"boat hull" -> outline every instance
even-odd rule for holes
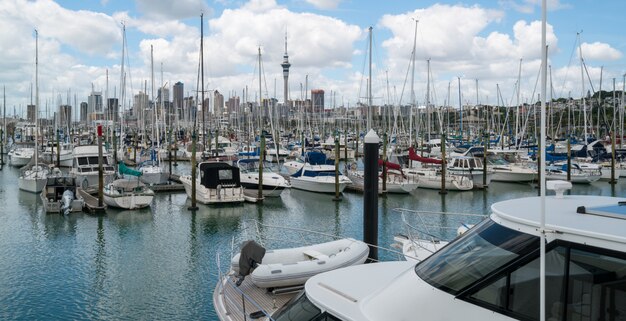
[[[291,177],[290,181],[292,188],[298,189],[311,192],[324,193],[335,193],[335,178],[330,176],[321,177],[312,177],[303,176],[299,177]],[[346,178],[344,179],[340,178],[339,183],[339,192],[342,193],[350,182],[350,180]]]
[[[215,189],[209,189],[203,186],[197,178],[196,181],[196,201],[203,204],[213,204],[236,203],[240,203],[244,202],[243,187],[226,187]],[[188,197],[192,198],[191,176],[181,176],[180,180],[184,187]]]

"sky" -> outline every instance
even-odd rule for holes
[[[87,0],[83,1],[21,0],[0,0],[0,85],[6,86],[7,114],[24,110],[35,82],[35,29],[38,29],[39,93],[41,110],[62,104],[86,101],[92,87],[109,97],[120,97],[122,52],[122,24],[126,30],[125,91],[124,108],[128,108],[129,95],[145,88],[151,95],[151,46],[153,50],[155,86],[169,86],[179,81],[184,83],[186,95],[194,95],[198,85],[201,12],[204,25],[205,91],[217,90],[226,96],[241,96],[247,86],[249,100],[259,100],[258,47],[262,54],[262,95],[283,101],[282,63],[286,35],[290,62],[289,99],[300,99],[305,89],[323,89],[326,93],[326,107],[355,105],[366,100],[369,52],[369,27],[372,26],[372,95],[375,104],[409,104],[412,77],[417,104],[458,105],[460,82],[462,103],[510,105],[537,100],[540,63],[541,0],[476,0],[467,2],[415,0],[176,0]],[[548,0],[548,41],[551,97],[578,97],[590,90],[612,90],[614,77],[617,89],[621,89],[626,68],[626,35],[621,17],[626,10],[626,1]],[[414,40],[416,51],[413,77],[411,63]],[[580,51],[585,63],[581,70]]]

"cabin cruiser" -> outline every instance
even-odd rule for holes
[[[482,159],[477,157],[465,156],[455,156],[450,159],[447,169],[450,173],[455,174],[463,175],[471,179],[475,188],[484,188],[488,186],[493,177],[494,171],[489,169],[484,174],[484,168]]]
[[[51,142],[48,142],[41,154],[42,158],[52,164],[54,164],[60,167],[72,167],[73,161],[73,148],[71,144],[67,143],[60,143],[61,147],[59,150],[58,146],[59,144]],[[56,163],[57,157],[57,152],[59,159],[59,164]]]
[[[17,167],[21,167],[27,165],[33,157],[35,153],[34,147],[29,144],[28,145],[20,144],[14,144],[13,148],[8,154],[9,161],[9,165]]]
[[[72,169],[69,172],[71,176],[75,177],[76,184],[86,190],[91,187],[97,187],[99,183],[99,154],[97,145],[86,145],[84,146],[76,146],[74,149],[74,161]],[[103,176],[105,184],[113,181],[115,177],[115,170],[108,154],[103,151]]]
[[[284,190],[291,187],[290,183],[282,176],[272,171],[268,166],[263,166],[262,183],[262,192],[264,197],[277,197],[281,195]],[[240,171],[240,180],[243,187],[249,190],[258,191],[259,187],[259,159],[239,159],[236,164]]]
[[[308,280],[304,290],[271,315],[272,320],[476,320],[540,320],[540,216],[542,200],[539,196],[503,201],[492,205],[490,217],[456,239],[442,249],[417,264],[409,261],[376,263],[344,268],[315,276]],[[626,199],[600,196],[564,196],[562,190],[572,186],[566,182],[548,182],[547,188],[556,190],[557,195],[545,198],[546,227],[545,280],[546,320],[623,320],[626,313],[626,207],[622,205]]]
[[[203,204],[234,203],[240,203],[244,202],[244,195],[240,180],[240,172],[239,168],[230,165],[224,162],[200,162],[198,168],[200,173],[199,177],[195,178],[196,182],[196,200]],[[191,175],[180,176],[180,180],[184,187],[188,197],[192,198],[192,179]]]

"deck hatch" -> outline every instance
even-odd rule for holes
[[[577,213],[582,214],[589,214],[594,215],[614,218],[621,219],[626,219],[626,202],[618,202],[617,204],[604,206],[590,207],[586,207],[582,206],[577,209]]]

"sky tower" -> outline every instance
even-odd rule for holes
[[[285,48],[284,59],[281,65],[283,69],[284,85],[284,108],[287,109],[289,104],[288,99],[288,83],[289,69],[291,65],[288,60],[287,45],[287,33],[285,33]]]

